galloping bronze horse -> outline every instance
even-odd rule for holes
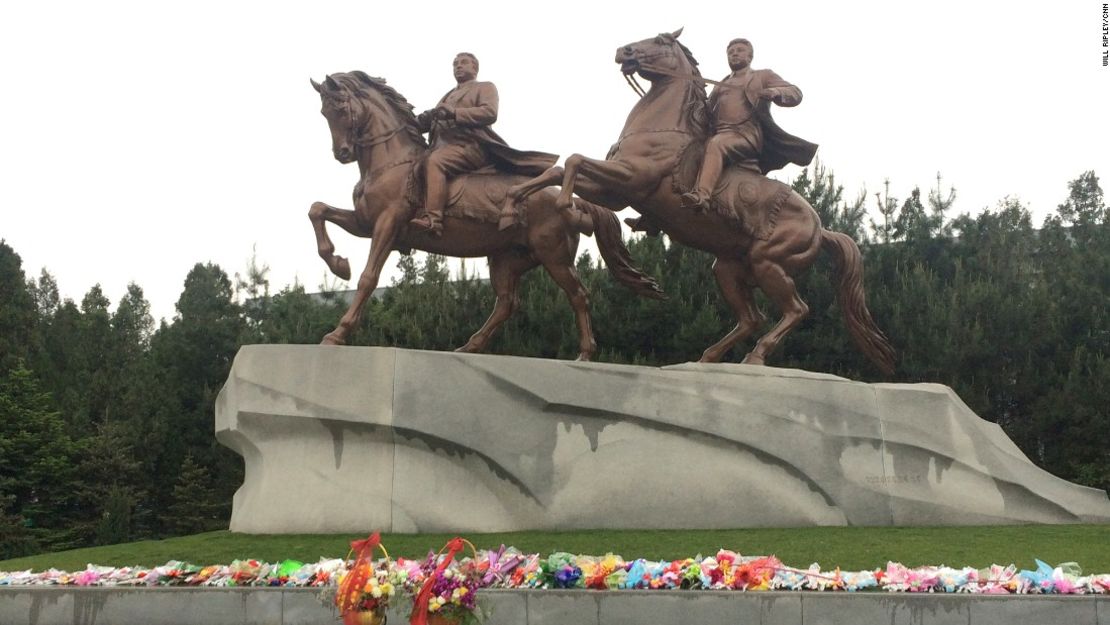
[[[471,175],[453,182],[456,202],[465,202],[465,210],[447,211],[442,238],[415,231],[408,226],[414,210],[410,192],[412,171],[427,148],[410,104],[384,81],[358,71],[329,75],[322,84],[311,81],[322,99],[322,112],[331,129],[334,157],[342,163],[358,162],[360,176],[353,192],[354,210],[342,210],[317,201],[308,212],[315,231],[319,253],[333,273],[346,281],[352,275],[348,261],[336,254],[324,225],[329,220],[355,236],[372,237],[369,259],[359,279],[357,294],[335,330],[323,337],[323,344],[343,344],[360,319],[366,302],[376,285],[390,251],[415,249],[458,257],[488,256],[490,280],[497,297],[495,307],[485,324],[458,351],[477,352],[485,349],[497,328],[518,308],[517,287],[521,274],[541,264],[568,296],[579,330],[578,360],[590,360],[597,348],[590,322],[588,296],[575,271],[574,261],[580,234],[596,233],[600,252],[614,278],[641,296],[663,298],[657,283],[632,266],[620,236],[620,224],[610,211],[576,198],[567,202],[569,210],[556,208],[554,191],[540,193],[526,207],[526,227],[503,233],[497,227],[498,208],[509,186],[524,181],[527,177],[498,174]]]
[[[766,320],[754,301],[753,287],[761,288],[782,312],[782,318],[772,330],[760,338],[742,362],[760,365],[808,313],[808,307],[798,295],[793,277],[811,267],[821,249],[832,255],[837,267],[838,299],[856,346],[884,373],[893,372],[894,350],[872,319],[865,302],[860,249],[849,236],[822,228],[818,215],[804,198],[783,185],[771,219],[760,228],[738,222],[735,214],[721,210],[702,213],[683,207],[680,192],[691,183],[690,155],[701,155],[708,132],[705,91],[695,58],[677,39],[680,31],[621,46],[615,57],[626,77],[637,73],[652,85],[630,112],[619,140],[605,161],[574,154],[565,160],[565,168],[555,166],[533,180],[510,189],[503,211],[503,226],[517,211],[516,203],[547,187],[562,184],[558,207],[570,207],[573,193],[618,212],[629,205],[675,241],[715,254],[714,272],[721,292],[739,321],[733,330],[703,352],[701,362],[718,362],[732,347],[758,329]],[[729,169],[716,190],[777,184],[755,174]],[[717,203],[731,204],[740,200],[717,196]],[[727,179],[738,180],[746,175],[746,182],[729,187]]]

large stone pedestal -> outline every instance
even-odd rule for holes
[[[234,500],[231,530],[256,533],[488,531],[595,528],[727,528],[751,526],[884,525],[1110,522],[1110,505],[1105,492],[1068,483],[1034,466],[997,426],[974,415],[948,387],[931,384],[867,384],[805,371],[730,364],[686,364],[661,368],[379,348],[268,345],[243,347],[217,402],[217,439],[245,457],[246,477]]]

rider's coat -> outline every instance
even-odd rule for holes
[[[491,127],[498,115],[498,94],[494,83],[472,80],[455,87],[440,99],[439,106],[447,106],[454,109],[455,120],[435,120],[426,112],[417,117],[423,131],[428,132],[432,151],[447,145],[463,145],[477,143],[483,150],[488,160],[496,169],[510,173],[518,173],[533,176],[538,175],[555,164],[559,156],[542,152],[522,151],[511,148]]]
[[[773,101],[780,106],[795,106],[802,100],[801,90],[768,69],[755,70],[746,68],[724,78],[721,85],[715,87],[710,95],[708,104],[713,132],[717,134],[737,134],[744,138],[743,144],[750,144],[762,173],[782,168],[787,162],[805,166],[812,161],[818,146],[784,131],[772,119],[770,111],[770,101],[760,99],[760,94],[765,88],[776,91]]]

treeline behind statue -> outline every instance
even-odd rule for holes
[[[264,267],[252,258],[244,272],[232,276],[212,264],[197,264],[187,275],[173,321],[155,326],[140,287],[134,284],[114,307],[95,286],[78,302],[61,299],[48,272],[29,280],[14,249],[0,242],[0,559],[42,551],[192,533],[226,527],[232,495],[243,479],[240,458],[214,441],[213,404],[239,346],[254,343],[317,343],[336,324],[345,307],[341,292],[307,293],[299,284],[271,294]],[[818,211],[825,225],[862,241],[869,309],[900,352],[895,377],[884,380],[852,345],[836,307],[828,263],[820,264],[798,284],[812,314],[776,353],[770,364],[826,372],[866,381],[935,382],[949,385],[982,417],[1000,424],[1034,462],[1065,480],[1110,489],[1110,220],[1097,177],[1089,171],[1070,183],[1062,203],[1036,228],[1028,208],[1010,197],[976,216],[949,216],[956,196],[940,187],[899,200],[883,194],[845,199],[832,174],[819,166],[800,175],[793,185]],[[642,236],[627,242],[636,264],[659,279],[670,300],[644,300],[615,284],[591,256],[582,255],[577,267],[589,291],[601,361],[657,365],[695,360],[736,322],[716,291],[709,255]],[[494,297],[488,283],[465,273],[451,276],[444,259],[430,255],[422,262],[401,256],[401,275],[381,297],[373,299],[352,344],[447,350],[463,344],[491,311]],[[520,309],[491,344],[493,353],[570,359],[577,354],[577,334],[565,297],[544,274],[532,271],[522,283]],[[750,345],[740,345],[729,358],[737,362]],[[779,313],[762,300],[762,308],[773,320]]]

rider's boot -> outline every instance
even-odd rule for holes
[[[428,232],[436,237],[442,236],[442,215],[430,210],[424,214],[409,221],[410,226],[415,228],[420,231]]]
[[[445,172],[433,163],[434,152],[426,165],[425,204],[424,214],[410,221],[409,225],[419,231],[428,232],[433,236],[438,237],[442,235],[442,223],[444,211],[447,204],[447,186],[448,180]]]
[[[700,213],[708,212],[710,205],[711,192],[700,188],[694,191],[682,194],[682,204],[684,208],[690,208],[695,210]]]

